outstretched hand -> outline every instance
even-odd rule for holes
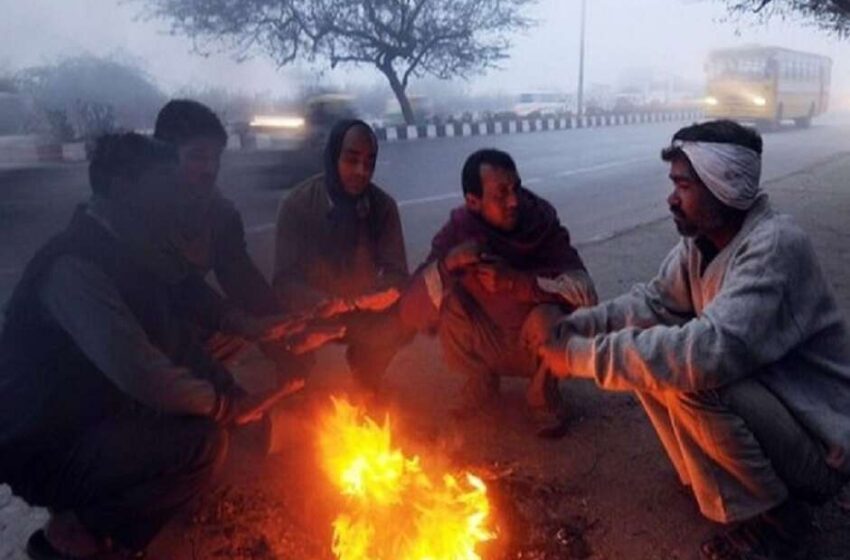
[[[537,354],[541,361],[541,365],[547,369],[554,377],[561,378],[565,378],[570,376],[570,370],[567,352],[563,342],[554,341],[550,339],[538,347]]]
[[[497,293],[511,291],[515,286],[517,282],[517,273],[505,265],[498,263],[482,263],[475,264],[474,269],[476,277],[483,288],[491,293]]]
[[[288,344],[289,350],[294,354],[298,355],[313,351],[330,342],[342,339],[346,333],[346,329],[344,325],[325,325],[311,327],[291,337]]]
[[[352,301],[345,298],[329,298],[316,305],[311,314],[314,318],[323,319],[329,319],[352,311],[355,309],[354,304]]]
[[[469,240],[459,244],[450,250],[443,260],[444,265],[449,272],[454,272],[463,268],[476,264],[481,261],[483,250],[481,244],[473,240]]]
[[[243,395],[236,399],[233,404],[232,425],[241,426],[261,420],[266,412],[283,399],[302,390],[305,385],[305,378],[297,377],[287,381],[277,388],[269,392],[255,395]]]
[[[388,289],[364,294],[359,296],[354,299],[354,305],[356,309],[367,311],[382,311],[390,307],[400,299],[401,295],[400,291],[395,286]]]
[[[262,334],[259,340],[268,341],[272,341],[277,340],[300,333],[307,327],[307,317],[302,314],[293,314],[295,315],[277,316],[262,319]]]

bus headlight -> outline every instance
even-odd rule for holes
[[[763,107],[767,104],[767,100],[764,97],[760,96],[754,96],[752,99],[753,104],[757,106]]]
[[[704,98],[704,101],[706,105],[715,106],[719,103],[716,97],[711,96]]]

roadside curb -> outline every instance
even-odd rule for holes
[[[608,127],[661,122],[676,122],[702,119],[702,111],[688,111],[641,112],[631,113],[613,113],[580,117],[560,117],[525,119],[499,119],[471,122],[453,122],[442,124],[414,125],[402,125],[387,127],[377,127],[375,131],[379,140],[391,142],[424,139],[514,134],[574,129]]]

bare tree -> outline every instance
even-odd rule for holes
[[[529,27],[533,22],[522,14],[524,8],[537,0],[254,0],[239,2],[224,0],[135,0],[146,4],[149,16],[170,21],[172,33],[189,35],[201,53],[217,47],[233,51],[241,58],[246,58],[259,51],[268,54],[280,67],[301,58],[309,61],[326,60],[332,69],[341,64],[372,65],[386,77],[401,107],[406,122],[413,123],[414,114],[406,93],[411,78],[432,75],[444,80],[482,72],[506,58],[510,45],[509,34]]]
[[[85,136],[107,131],[115,127],[128,128],[148,128],[166,98],[145,72],[132,64],[111,59],[86,55],[63,59],[51,64],[23,69],[15,75],[15,84],[21,93],[32,99],[37,110],[46,116],[48,123],[59,138],[67,139],[67,136]]]
[[[785,18],[797,15],[802,16],[820,28],[843,38],[850,38],[850,0],[725,0],[730,12],[736,15],[753,14],[765,20],[775,17]]]

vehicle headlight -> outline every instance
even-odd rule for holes
[[[306,124],[304,118],[295,116],[255,116],[250,123],[251,127],[275,128],[294,129],[303,128]]]
[[[760,106],[764,106],[767,104],[767,100],[764,97],[760,96],[753,96],[752,101],[755,105]]]
[[[710,96],[704,99],[705,104],[709,105],[714,106],[718,104],[718,101],[716,97]]]

